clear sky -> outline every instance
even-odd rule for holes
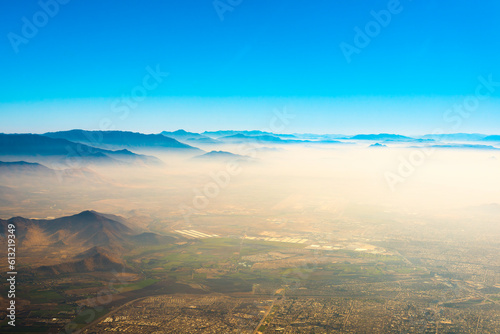
[[[181,128],[194,131],[222,129],[266,129],[276,108],[288,110],[296,116],[283,132],[355,133],[370,132],[425,133],[439,127],[448,132],[474,132],[497,133],[500,122],[500,86],[490,85],[488,95],[458,125],[457,116],[446,112],[455,104],[464,104],[468,96],[475,96],[479,76],[500,83],[500,2],[492,0],[478,2],[459,0],[453,2],[413,0],[389,1],[326,0],[306,1],[223,0],[141,1],[47,0],[35,1],[3,0],[0,5],[0,132],[38,132],[76,128],[98,129],[111,124],[114,128],[150,132]]]

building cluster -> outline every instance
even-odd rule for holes
[[[170,295],[151,297],[133,303],[109,315],[99,323],[85,330],[85,334],[114,332],[135,333],[210,333],[218,334],[225,333],[252,333],[263,317],[265,313],[271,306],[272,301],[263,300],[252,298],[233,298],[219,295],[201,296],[174,296]]]

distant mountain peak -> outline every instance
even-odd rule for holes
[[[350,137],[350,139],[363,140],[374,140],[393,139],[403,139],[410,140],[414,138],[396,134],[382,133],[378,133],[380,134],[360,134]]]
[[[74,217],[91,218],[100,217],[104,217],[97,212],[93,210],[86,210],[72,216]]]
[[[184,129],[180,129],[172,132],[166,131],[160,132],[163,136],[175,139],[181,142],[187,142],[197,144],[215,144],[219,142],[209,137],[202,134],[191,132],[185,131]]]
[[[378,148],[387,147],[386,145],[378,143],[376,143],[369,146],[370,147]]]
[[[78,254],[73,257],[77,259],[80,258],[84,258],[94,256],[97,254],[101,254],[110,255],[112,252],[108,249],[104,247],[100,246],[93,246],[85,251]]]
[[[71,130],[67,131],[50,132],[43,135],[51,138],[60,138],[101,148],[110,149],[120,149],[122,153],[129,153],[122,150],[125,148],[141,149],[159,149],[181,151],[185,150],[195,152],[200,150],[187,144],[180,142],[173,138],[160,134],[147,134],[136,132],[112,130],[104,131]]]
[[[134,155],[134,153],[127,149],[120,149],[122,150],[113,151],[116,153],[121,153],[125,154]]]
[[[25,165],[38,166],[42,166],[42,165],[38,163],[34,163],[23,161],[5,162],[0,161],[0,164],[9,165]]]
[[[91,136],[87,131],[76,136],[81,130],[73,130],[76,132],[59,132],[45,135],[27,134],[0,134],[0,156],[17,157],[24,160],[27,157],[36,157],[38,161],[61,164],[67,164],[68,158],[75,159],[80,167],[92,164],[152,164],[157,165],[162,164],[160,160],[154,157],[131,153],[130,151],[124,151],[120,152],[91,146],[96,141],[92,139],[96,137],[92,131]],[[158,136],[161,140],[172,141],[181,145],[187,146],[179,143],[173,139],[169,139],[162,136]],[[81,140],[71,141],[73,137],[82,139]],[[119,150],[124,147],[118,147]],[[90,144],[88,146],[85,141]]]
[[[489,135],[482,139],[485,141],[500,141],[500,135]]]
[[[225,161],[229,160],[248,161],[252,160],[249,156],[240,155],[225,151],[210,151],[212,152],[205,153],[205,154],[194,157],[194,159],[201,159],[217,161],[218,160],[225,160]]]
[[[210,152],[209,152],[202,155],[200,156],[206,156],[204,157],[213,156],[224,156],[239,157],[243,157],[243,156],[229,152],[225,151],[220,151],[222,150],[216,151],[215,150]]]

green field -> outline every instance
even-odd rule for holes
[[[35,304],[48,303],[59,302],[64,300],[64,296],[57,292],[52,290],[30,290],[25,293],[21,293],[19,297],[24,298],[30,300],[32,304],[33,303]]]
[[[128,283],[113,285],[113,288],[119,293],[137,290],[144,288],[153,284],[159,281],[160,280],[154,279],[147,279],[140,281],[140,282]]]

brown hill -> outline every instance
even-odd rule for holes
[[[8,224],[13,223],[16,227],[16,238],[19,245],[24,247],[60,244],[89,248],[96,246],[105,246],[120,249],[130,243],[129,237],[135,232],[129,227],[120,222],[106,217],[94,211],[84,211],[76,215],[49,220],[28,219],[20,217],[15,217],[8,220],[0,220],[0,234],[6,235]]]
[[[48,220],[44,219],[28,219],[21,217],[14,217],[8,220],[0,220],[0,240],[7,236],[9,224],[14,224],[16,232],[16,243],[23,251],[24,263],[39,269],[34,270],[43,274],[76,273],[98,271],[122,270],[133,271],[125,265],[122,257],[129,250],[136,246],[163,245],[177,242],[179,238],[171,236],[164,236],[149,232],[142,233],[142,229],[138,228],[131,222],[122,217],[113,215],[103,214],[93,211],[84,211],[75,215]],[[70,256],[79,252],[71,261],[65,260],[66,256]]]
[[[125,271],[131,271],[118,256],[100,247],[94,247],[76,256],[79,260],[48,266],[42,266],[37,269],[37,273],[48,275],[56,275],[70,273],[80,273],[100,271],[106,271],[115,270],[120,272]]]

